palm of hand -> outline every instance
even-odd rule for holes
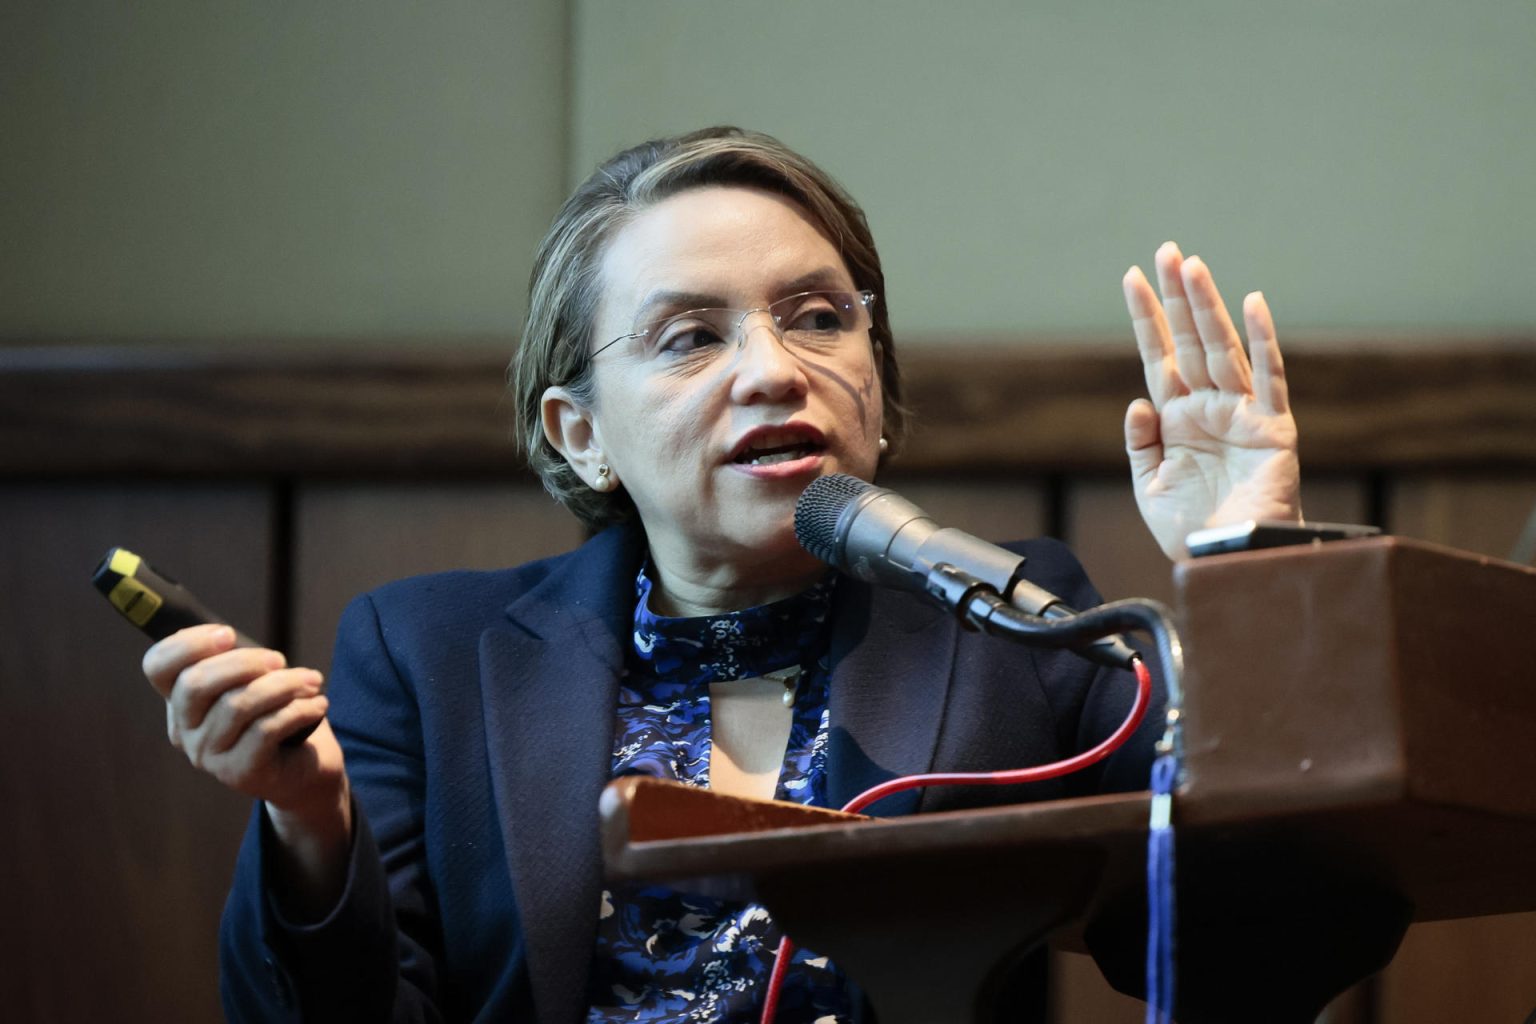
[[[1290,409],[1282,359],[1267,305],[1259,292],[1250,294],[1243,305],[1250,350],[1247,354],[1205,264],[1196,257],[1186,260],[1171,241],[1159,249],[1156,259],[1162,302],[1137,267],[1127,273],[1123,282],[1151,399],[1133,401],[1126,417],[1126,442],[1139,510],[1163,550],[1174,559],[1185,554],[1184,537],[1193,529],[1251,519],[1300,520],[1297,428]]]
[[[1161,459],[1149,473],[1134,480],[1138,508],[1155,536],[1182,538],[1193,530],[1250,519],[1298,519],[1299,461],[1296,454],[1297,430],[1293,415],[1266,413],[1252,397],[1205,389],[1168,400],[1160,411]]]

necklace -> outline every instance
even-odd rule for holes
[[[800,677],[803,671],[802,667],[797,665],[774,671],[762,673],[762,678],[770,679],[783,685],[784,691],[781,697],[782,703],[786,708],[793,707]]]

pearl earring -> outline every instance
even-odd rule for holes
[[[593,485],[594,489],[600,492],[606,492],[612,488],[614,483],[610,475],[610,467],[605,463],[598,465],[597,477]]]
[[[881,454],[886,453],[889,449],[889,442],[885,436],[880,436],[878,443],[878,449]]]

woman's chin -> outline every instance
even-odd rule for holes
[[[822,564],[799,543],[794,530],[795,493],[787,499],[766,499],[752,507],[738,522],[733,545],[734,557],[751,572],[764,575],[779,575],[787,571],[796,574],[813,573]]]

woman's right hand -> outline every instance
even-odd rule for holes
[[[288,667],[281,652],[259,648],[236,648],[234,631],[225,625],[198,625],[181,630],[152,645],[143,659],[143,673],[166,701],[169,742],[185,753],[192,764],[232,789],[265,802],[269,818],[284,853],[281,869],[303,909],[322,910],[339,887],[352,830],[350,793],[342,751],[325,717],[328,702],[322,691],[323,677],[313,669]],[[282,740],[312,724],[318,725],[302,744],[284,747]]]
[[[236,648],[234,630],[224,625],[203,625],[186,628],[153,645],[144,656],[143,669],[152,686],[166,699],[168,739],[197,767],[232,789],[284,809],[313,805],[323,792],[333,792],[343,764],[339,746],[329,728],[318,727],[302,746],[284,747],[281,740],[324,717],[327,707],[322,675],[313,669],[288,667],[281,652],[259,648]]]

